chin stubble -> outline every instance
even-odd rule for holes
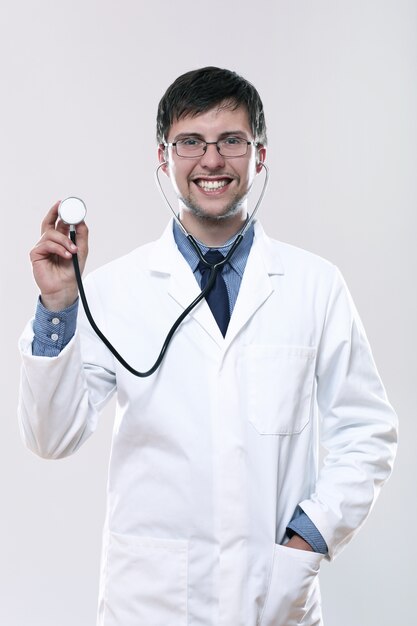
[[[247,194],[246,194],[241,198],[234,198],[226,208],[224,212],[220,215],[213,215],[209,214],[202,208],[193,202],[190,197],[187,198],[183,197],[179,198],[186,208],[196,217],[207,222],[219,222],[235,216],[241,211],[242,206],[246,200]]]

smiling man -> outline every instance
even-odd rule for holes
[[[40,291],[39,305],[20,342],[23,361],[19,418],[27,447],[45,458],[61,458],[75,452],[95,430],[99,413],[111,396],[117,393],[117,410],[111,452],[98,619],[98,626],[322,626],[318,573],[323,557],[332,560],[363,525],[381,486],[391,471],[396,444],[396,419],[376,370],[366,336],[342,277],[333,265],[312,254],[268,238],[258,222],[248,224],[247,198],[256,176],[264,169],[267,139],[262,102],[254,86],[232,71],[209,67],[185,73],[170,86],[160,102],[157,119],[158,158],[178,197],[178,221],[171,221],[161,238],[92,273],[85,282],[89,301],[98,322],[129,363],[150,362],[158,353],[166,331],[213,276],[213,287],[178,328],[158,372],[146,379],[137,378],[123,368],[91,329],[79,307],[71,257],[76,250],[83,269],[87,257],[87,225],[77,225],[77,248],[68,239],[68,226],[58,219],[58,202],[51,208],[42,224],[42,236],[31,252],[34,275]],[[327,451],[323,468],[318,467],[319,444]],[[243,228],[246,232],[231,256],[226,258]]]

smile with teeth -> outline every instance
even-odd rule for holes
[[[231,182],[230,179],[219,179],[215,180],[203,179],[197,179],[195,182],[199,187],[205,191],[215,191],[219,190],[223,188]]]

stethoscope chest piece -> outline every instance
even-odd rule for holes
[[[87,212],[85,203],[80,198],[76,197],[69,197],[61,201],[59,206],[58,211],[59,216],[62,221],[69,225],[76,225],[84,220]]]

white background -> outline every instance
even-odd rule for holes
[[[72,458],[54,462],[37,459],[20,442],[16,416],[19,364],[16,346],[19,333],[34,310],[37,292],[32,282],[28,251],[38,237],[39,224],[45,212],[58,199],[77,194],[87,202],[91,235],[89,270],[159,235],[169,218],[152,181],[156,155],[154,124],[157,103],[168,85],[182,72],[207,64],[235,69],[256,85],[265,103],[269,136],[270,187],[260,214],[268,234],[316,252],[338,264],[346,278],[365,325],[386,390],[401,419],[401,442],[395,471],[361,533],[333,564],[323,564],[321,577],[326,626],[388,626],[410,624],[415,614],[416,548],[416,333],[417,79],[417,2],[410,0],[272,0],[268,2],[234,0],[143,2],[136,0],[3,0],[0,9],[0,208],[3,228],[0,252],[2,356],[1,375],[0,497],[0,624],[7,626],[93,626],[95,619],[101,533],[105,507],[105,487],[113,408],[106,410],[96,435]]]

